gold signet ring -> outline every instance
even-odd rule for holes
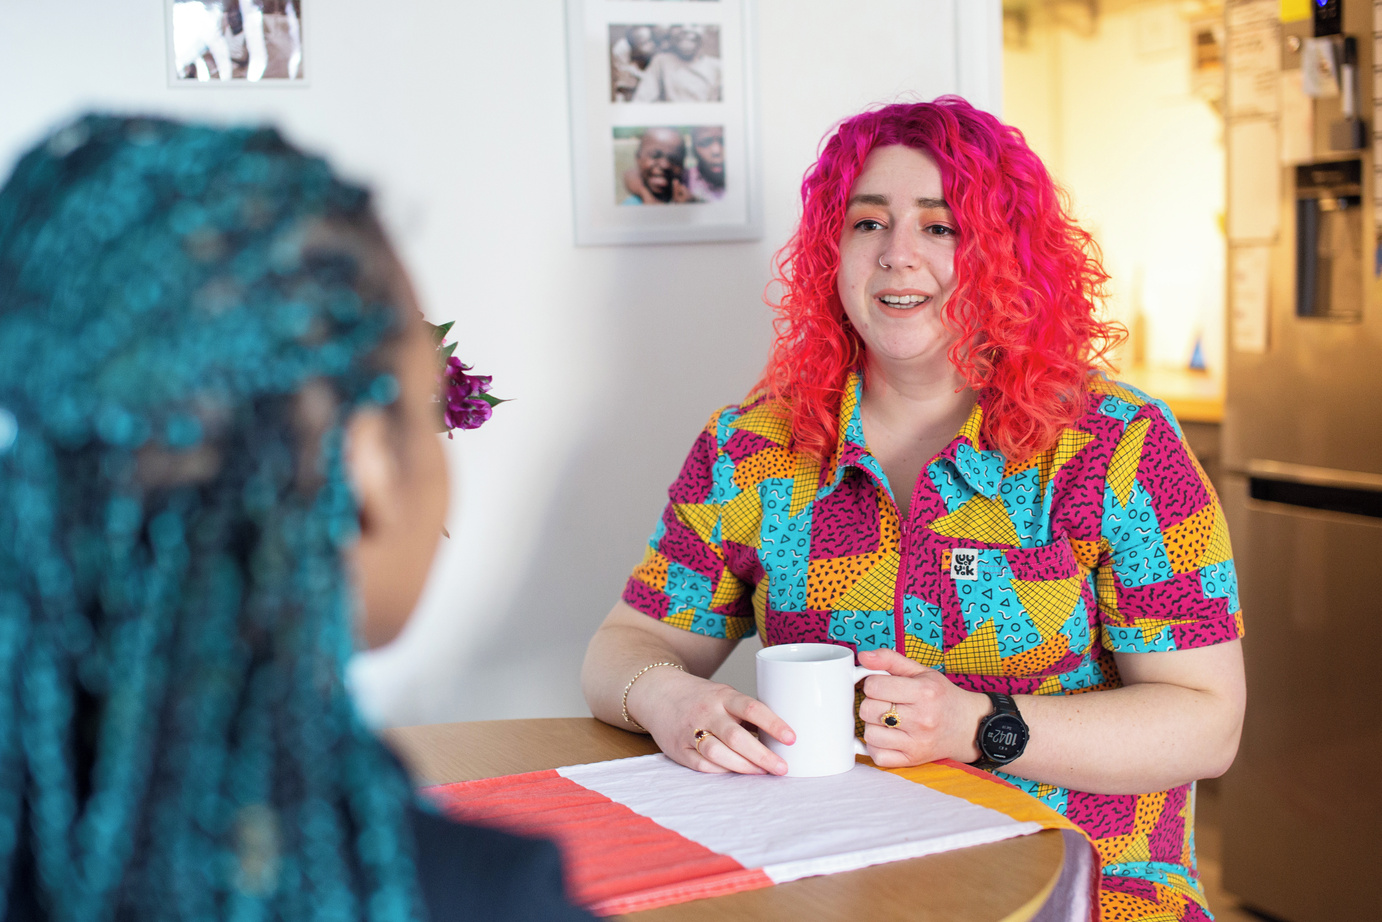
[[[896,710],[897,704],[891,704],[889,710],[882,715],[881,720],[884,725],[890,728],[895,728],[899,726],[900,722],[900,718]]]

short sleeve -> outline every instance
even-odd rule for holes
[[[669,489],[669,501],[649,540],[643,561],[635,568],[624,589],[622,600],[639,611],[679,628],[712,637],[735,640],[753,632],[752,585],[733,571],[721,527],[722,498],[738,489],[716,480],[732,477],[733,465],[723,462],[721,439],[724,427],[722,419],[733,407],[717,412],[695,442],[676,480]]]
[[[1100,561],[1096,581],[1103,645],[1113,652],[1159,652],[1194,648],[1238,639],[1244,632],[1228,530],[1216,493],[1189,448],[1169,408],[1158,400],[1143,405],[1128,423],[1110,459],[1103,495]]]

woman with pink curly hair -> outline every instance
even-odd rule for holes
[[[876,765],[893,768],[949,758],[996,773],[1064,814],[1088,833],[1104,865],[1099,901],[1105,919],[1208,919],[1193,853],[1193,783],[1224,772],[1235,756],[1243,712],[1242,623],[1230,546],[1216,496],[1166,405],[1096,370],[1120,330],[1097,316],[1106,276],[1091,237],[1072,221],[1048,172],[1017,131],[956,97],[867,111],[838,125],[804,180],[801,225],[779,256],[776,337],[760,386],[741,404],[716,411],[691,450],[641,564],[588,648],[583,681],[592,712],[613,725],[650,733],[670,758],[700,771],[784,773],[787,765],[753,731],[790,746],[794,731],[760,701],[709,679],[741,637],[755,631],[765,645],[811,641],[849,646],[862,665],[889,673],[866,678],[858,711],[862,737]]]

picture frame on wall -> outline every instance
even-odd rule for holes
[[[171,87],[305,86],[307,73],[304,60],[303,0],[166,0],[168,78]]]
[[[763,234],[753,70],[753,0],[567,0],[576,244],[581,245],[644,244],[758,239]]]

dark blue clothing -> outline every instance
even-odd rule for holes
[[[553,842],[529,839],[479,827],[464,826],[414,808],[410,813],[416,842],[416,857],[423,896],[433,922],[457,920],[508,920],[512,922],[593,922],[594,917],[570,904],[564,894],[560,855]]]
[[[594,922],[594,917],[570,904],[564,894],[560,854],[550,841],[524,838],[497,831],[459,824],[412,806],[409,811],[422,896],[431,922]],[[32,854],[26,836],[18,845],[11,868],[10,885],[3,915],[4,922],[47,922],[49,916],[38,895]]]

